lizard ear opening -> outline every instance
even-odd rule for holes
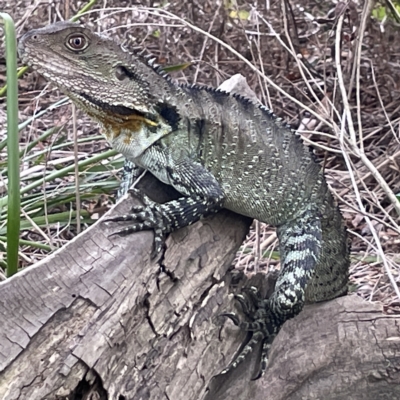
[[[178,111],[176,107],[174,106],[165,104],[161,102],[160,102],[158,103],[157,104],[157,110],[158,112],[165,121],[170,125],[173,130],[177,130],[179,127],[180,116]]]
[[[129,78],[126,68],[122,66],[117,66],[115,70],[115,74],[116,78],[120,81],[122,81]]]
[[[118,65],[115,69],[115,74],[116,78],[120,81],[123,81],[127,79],[138,82],[143,83],[143,80],[139,74],[133,69],[122,65]]]

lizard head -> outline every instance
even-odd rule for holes
[[[23,62],[32,67],[48,80],[60,88],[74,103],[102,125],[104,134],[114,147],[125,154],[130,148],[130,157],[133,158],[140,154],[153,143],[176,128],[179,117],[173,106],[168,105],[168,99],[163,99],[174,89],[174,85],[154,67],[141,56],[127,51],[107,37],[94,33],[85,26],[70,22],[59,22],[42,28],[29,31],[19,41],[18,50]]]
[[[160,79],[160,89],[169,83],[140,57],[125,50],[113,41],[102,35],[96,34],[84,26],[70,22],[59,22],[39,29],[35,29],[28,32],[19,40],[18,50],[22,61],[32,67],[48,80],[56,85],[91,116],[99,120],[106,114],[111,117],[125,117],[134,116],[141,117],[149,122],[155,119],[156,111],[161,99],[157,93],[157,85],[155,80]],[[150,94],[150,84],[153,89]]]

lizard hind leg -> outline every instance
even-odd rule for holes
[[[237,366],[253,349],[258,342],[262,342],[262,346],[259,371],[253,379],[257,379],[261,377],[267,368],[269,351],[273,341],[284,323],[289,319],[295,316],[302,310],[305,300],[305,292],[308,284],[314,273],[319,258],[322,238],[320,219],[315,211],[309,208],[301,216],[278,227],[277,232],[280,243],[281,269],[273,294],[269,299],[262,299],[257,290],[252,288],[241,295],[236,296],[244,314],[248,321],[240,321],[236,314],[222,314],[230,319],[243,330],[252,332],[251,338],[247,344],[243,346],[240,352],[222,373],[226,373]]]

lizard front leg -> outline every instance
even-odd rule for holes
[[[170,184],[177,190],[185,196],[178,199],[162,204],[157,203],[148,198],[147,196],[135,189],[131,189],[130,193],[140,199],[145,204],[142,206],[137,206],[133,207],[130,214],[123,215],[108,219],[107,221],[118,222],[130,221],[132,224],[112,234],[125,235],[144,230],[154,230],[155,235],[154,242],[154,249],[156,254],[161,251],[166,234],[178,229],[189,225],[197,221],[202,217],[214,212],[218,211],[222,208],[224,196],[222,190],[213,175],[206,170],[202,165],[189,159],[184,159],[174,164],[174,167],[168,166],[162,172],[163,179],[167,178]]]
[[[119,199],[129,191],[133,184],[139,177],[144,171],[144,169],[136,165],[131,161],[125,159],[123,169],[121,175],[122,175],[120,184],[118,189],[116,198]]]

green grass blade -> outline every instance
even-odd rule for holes
[[[7,142],[8,164],[8,188],[7,233],[7,276],[9,277],[16,273],[18,269],[18,259],[20,224],[20,187],[19,164],[19,148],[18,125],[18,95],[17,72],[17,46],[15,26],[11,17],[5,13],[0,13],[0,17],[4,20],[6,41],[7,87]]]

